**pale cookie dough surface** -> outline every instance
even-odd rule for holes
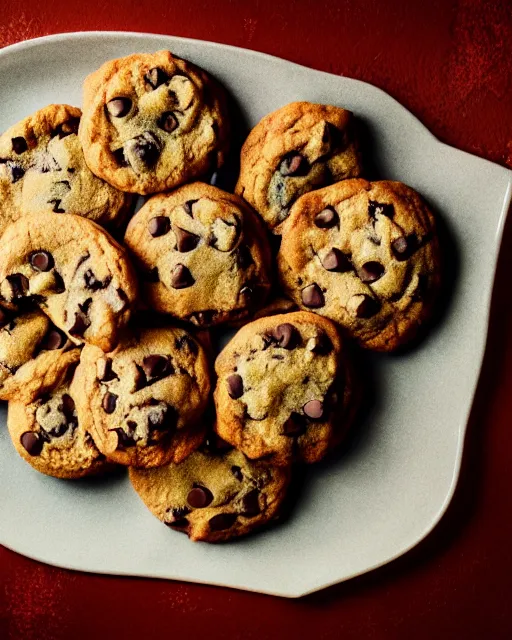
[[[9,403],[8,414],[8,428],[13,444],[20,456],[39,472],[58,478],[78,478],[106,471],[111,466],[95,445],[90,433],[84,427],[78,418],[73,394],[70,389],[70,381],[80,357],[80,350],[76,348],[69,352],[62,354],[59,363],[55,367],[54,386],[27,403],[16,401]]]
[[[17,400],[26,403],[54,386],[56,377],[60,376],[60,370],[67,357],[73,359],[74,354],[62,355],[74,346],[63,332],[57,329],[41,311],[34,310],[25,314],[4,308],[0,304],[0,400]]]
[[[52,212],[56,215],[68,213],[84,216],[104,226],[115,227],[126,217],[132,197],[119,191],[94,175],[86,165],[78,135],[78,129],[81,113],[79,109],[67,105],[53,104],[38,111],[13,126],[0,136],[0,236],[8,225],[23,216],[36,216],[43,212]]]
[[[278,257],[279,276],[285,291],[301,308],[311,310],[336,322],[363,347],[379,351],[393,351],[413,338],[422,324],[429,319],[440,283],[440,255],[434,217],[419,195],[412,189],[399,182],[385,181],[371,183],[364,180],[347,180],[306,195],[296,202],[283,229],[282,242]]]
[[[137,295],[137,280],[125,250],[119,245],[100,227],[91,221],[75,215],[57,216],[51,213],[42,213],[37,218],[31,219],[24,218],[11,225],[0,240],[0,295],[2,300],[12,303],[34,301],[54,324],[77,343],[85,342],[97,345],[106,351],[111,350],[117,342],[119,330],[127,323]]]
[[[263,462],[250,461],[239,451],[210,452],[204,448],[193,453],[180,464],[171,464],[149,470],[130,469],[130,478],[133,486],[145,504],[157,518],[175,530],[185,532],[194,541],[219,542],[250,533],[278,516],[280,507],[284,499],[290,476],[290,467],[275,467]]]
[[[317,462],[339,441],[346,430],[347,409],[352,397],[351,379],[347,374],[347,357],[334,324],[314,314],[303,312],[293,312],[287,314],[263,318],[243,326],[216,359],[215,367],[218,378],[214,396],[217,414],[216,431],[225,440],[242,451],[252,459],[267,457],[275,464],[285,465],[292,461]]]
[[[154,309],[194,323],[199,326],[210,326],[246,317],[263,304],[270,288],[270,254],[264,230],[257,216],[242,199],[212,186],[201,183],[194,183],[182,187],[171,193],[152,196],[130,222],[125,237],[125,243],[140,271],[148,304]]]
[[[222,165],[227,147],[228,125],[223,91],[204,71],[166,51],[161,51],[151,54],[137,54],[107,62],[85,79],[83,113],[79,133],[87,163],[93,172],[121,190],[143,194],[155,193],[173,188]]]
[[[250,133],[242,148],[240,174],[235,191],[254,207],[272,232],[279,234],[283,222],[289,214],[290,208],[298,197],[306,193],[337,181],[361,175],[361,162],[357,141],[354,134],[352,113],[339,107],[303,102],[293,102],[265,116]]]
[[[109,458],[121,464],[143,467],[157,466],[170,461],[179,462],[200,445],[205,431],[196,426],[206,408],[209,399],[210,385],[209,366],[202,346],[183,329],[169,327],[160,329],[143,329],[127,332],[116,349],[106,355],[99,348],[88,345],[83,349],[81,360],[73,382],[73,387],[76,391],[78,416],[93,436],[100,450]]]

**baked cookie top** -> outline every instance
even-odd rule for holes
[[[125,243],[140,270],[144,285],[144,293],[150,306],[158,311],[167,313],[201,326],[210,326],[233,320],[244,318],[263,304],[270,288],[270,254],[264,230],[257,216],[241,198],[204,183],[192,183],[167,194],[161,194],[151,197],[129,223],[125,237]]]
[[[127,332],[115,350],[105,355],[99,348],[88,345],[83,349],[81,360],[73,381],[79,418],[92,434],[100,450],[109,458],[121,464],[145,467],[162,465],[170,461],[179,462],[201,444],[204,434],[196,425],[206,408],[209,399],[210,385],[209,366],[203,349],[193,337],[181,328],[168,327],[159,329],[143,329]]]
[[[227,148],[228,128],[224,94],[215,81],[202,70],[166,51],[161,51],[151,54],[136,54],[107,62],[86,78],[84,85],[83,113],[79,133],[87,163],[93,172],[121,190],[135,193],[148,194],[173,188],[222,165]]]
[[[392,351],[410,340],[430,314],[440,282],[440,257],[434,217],[422,199],[413,189],[399,182],[383,181],[371,183],[360,179],[343,181],[301,197],[292,208],[289,218],[283,228],[282,242],[278,257],[279,275],[285,291],[300,307],[323,315],[338,323],[363,347],[380,351]]]
[[[38,111],[14,125],[0,136],[0,236],[10,223],[25,215],[35,216],[42,212],[69,213],[84,216],[104,226],[117,226],[125,217],[132,198],[95,176],[86,165],[77,133],[81,114],[79,109],[65,104],[52,104]]]
[[[301,102],[295,102],[284,106],[264,117],[250,133],[242,148],[240,174],[235,191],[254,207],[272,232],[279,234],[282,223],[288,217],[290,208],[298,197],[310,191],[340,180],[361,175],[361,161],[354,133],[351,112],[335,106]]]
[[[346,376],[346,355],[334,324],[317,315],[305,312],[294,312],[260,319],[243,326],[216,359],[215,368],[218,378],[214,396],[217,414],[216,431],[223,439],[239,449],[252,459],[267,457],[275,464],[285,465],[293,461],[315,462],[321,459],[339,440],[346,427],[344,420],[352,393],[350,378]]]
[[[145,470],[130,468],[130,479],[139,496],[156,517],[175,530],[186,532],[192,540],[216,542],[247,534],[278,516],[280,507],[285,496],[290,476],[290,467],[273,467],[267,463],[250,461],[239,451],[233,449],[222,452],[210,452],[204,448],[193,453],[180,464],[170,464],[154,469]]]
[[[107,470],[111,466],[97,448],[90,434],[78,420],[73,394],[70,389],[70,382],[80,357],[80,350],[75,348],[68,352],[60,354],[59,361],[53,367],[54,374],[53,385],[26,403],[15,401],[9,403],[8,414],[8,428],[13,443],[18,453],[39,472],[59,478],[77,478]]]
[[[57,216],[46,211],[35,218],[22,218],[9,227],[0,239],[0,298],[8,303],[34,301],[48,317],[76,343],[87,342],[97,345],[106,351],[111,350],[116,344],[119,331],[128,321],[137,293],[136,277],[125,252],[103,229],[91,221],[76,215]]]

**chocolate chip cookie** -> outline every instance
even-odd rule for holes
[[[123,249],[100,227],[91,221],[75,215],[57,216],[46,211],[34,218],[22,218],[10,226],[0,239],[0,295],[2,300],[12,304],[32,302],[36,303],[58,328],[63,331],[76,343],[88,342],[109,351],[116,345],[119,331],[128,321],[137,293],[136,277]]]
[[[195,427],[204,412],[209,398],[210,382],[208,362],[201,346],[192,336],[182,329],[169,327],[164,329],[142,329],[126,334],[116,349],[105,355],[99,348],[87,345],[83,349],[81,360],[73,382],[79,419],[92,434],[99,449],[109,458],[121,464],[142,467],[159,466],[170,461],[179,462],[200,445],[204,435],[204,429]]]
[[[70,382],[80,357],[80,350],[76,348],[60,355],[59,362],[53,367],[54,375],[53,387],[39,393],[29,402],[10,401],[8,411],[8,428],[13,443],[18,453],[39,472],[59,478],[78,478],[98,473],[107,470],[111,465],[98,450],[90,434],[78,419],[73,392],[70,388]]]
[[[352,380],[347,374],[347,356],[334,324],[314,314],[303,312],[293,312],[287,314],[263,318],[248,324],[239,331],[218,356],[215,367],[218,378],[214,396],[217,413],[216,432],[225,440],[253,459],[268,457],[274,464],[285,465],[292,461],[317,462],[340,440],[346,429],[353,397]]]
[[[74,346],[63,332],[56,328],[42,312],[35,310],[27,313],[5,308],[0,303],[0,400],[13,400],[28,402],[52,388],[66,358],[63,354]],[[68,358],[74,359],[74,354],[69,354]]]
[[[275,467],[263,462],[250,461],[239,451],[233,449],[216,453],[203,449],[194,452],[180,464],[170,464],[151,470],[130,469],[130,481],[145,504],[157,518],[175,530],[185,532],[194,541],[218,542],[247,534],[277,517],[286,492],[290,476],[290,467]]]
[[[288,217],[290,208],[298,197],[310,191],[344,179],[361,176],[361,161],[356,138],[354,134],[352,112],[330,105],[315,104],[307,102],[293,102],[265,116],[250,133],[242,148],[240,174],[235,191],[254,207],[273,233],[279,234],[283,221]]]
[[[85,79],[83,113],[79,133],[87,163],[93,172],[119,189],[133,193],[146,194],[168,190],[221,166],[226,152],[228,135],[224,92],[204,71],[166,51],[160,51],[152,54],[136,54],[108,62]]]
[[[283,229],[282,242],[278,257],[278,267],[285,292],[301,307],[323,315],[340,324],[363,347],[379,351],[391,351],[404,344],[416,335],[418,328],[429,318],[440,283],[440,257],[434,217],[419,195],[412,189],[399,182],[385,181],[371,183],[361,179],[344,181],[306,195],[296,202]]]
[[[16,124],[0,136],[0,236],[10,223],[25,215],[35,216],[42,212],[49,211],[56,214],[69,213],[84,216],[104,226],[116,226],[126,217],[132,197],[119,191],[94,175],[86,165],[77,133],[81,114],[80,109],[62,104],[52,104],[40,110]]]
[[[171,314],[200,326],[209,326],[243,318],[263,304],[270,288],[269,272],[270,254],[264,230],[256,215],[241,198],[204,183],[194,183],[182,187],[171,193],[153,196],[131,220],[126,233],[125,242],[145,281],[144,292],[151,307],[158,311]]]

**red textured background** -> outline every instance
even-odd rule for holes
[[[294,601],[212,587],[162,581],[94,576],[56,569],[36,563],[0,547],[0,639],[47,640],[116,637],[240,638],[244,640],[274,638],[357,639],[512,638],[512,362],[510,275],[512,268],[512,222],[507,225],[498,270],[486,357],[468,431],[461,480],[449,511],[435,531],[408,555],[379,570],[300,600]],[[93,0],[75,4],[68,0],[0,1],[0,46],[45,34],[84,30],[127,30],[165,33],[232,44],[274,54],[312,67],[365,80],[386,90],[415,114],[440,140],[512,168],[512,0],[486,0],[302,1],[168,0],[159,3],[141,0],[124,4]]]

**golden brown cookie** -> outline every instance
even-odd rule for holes
[[[401,346],[415,336],[420,326],[429,319],[440,282],[440,255],[434,217],[422,199],[414,190],[399,182],[385,181],[371,183],[361,179],[344,181],[301,197],[292,208],[289,218],[283,228],[282,242],[278,257],[279,275],[285,291],[300,307],[325,316],[340,324],[347,334],[365,348],[381,351],[391,351]]]
[[[76,343],[86,342],[97,345],[106,351],[111,350],[117,342],[119,330],[127,323],[137,295],[137,280],[124,249],[113,240],[105,230],[86,218],[74,215],[56,216],[52,213],[45,212],[33,218],[24,217],[11,225],[0,239],[0,297],[8,303],[35,302],[58,328],[65,332]]]
[[[84,85],[83,115],[80,125],[79,134],[87,163],[93,172],[119,189],[133,193],[146,194],[168,190],[221,166],[224,160],[228,139],[228,124],[223,91],[206,72],[164,50],[150,54],[136,54],[107,62],[86,78]]]
[[[295,102],[284,106],[264,117],[250,133],[242,148],[240,174],[235,191],[254,207],[273,233],[279,234],[283,222],[289,214],[290,208],[298,197],[308,192],[337,181],[361,175],[361,162],[357,141],[354,134],[352,113],[339,107],[305,102]]]
[[[194,541],[218,542],[245,535],[278,517],[280,508],[285,496],[290,477],[290,467],[275,467],[265,462],[253,462],[236,450],[211,452],[203,448],[193,453],[180,464],[170,464],[154,469],[130,469],[130,481],[145,504],[157,518],[173,529],[184,532]]]
[[[109,458],[121,464],[142,467],[158,466],[171,461],[180,462],[201,444],[205,432],[196,426],[207,406],[210,389],[209,367],[204,351],[197,341],[183,329],[170,327],[158,329],[143,329],[127,332],[116,349],[106,355],[99,348],[88,345],[83,349],[80,363],[73,381],[79,419],[92,434],[99,449]]]
[[[317,462],[340,440],[352,415],[353,380],[348,371],[347,355],[334,324],[319,316],[305,312],[294,312],[263,318],[243,326],[216,359],[215,367],[218,378],[214,396],[217,415],[216,432],[226,441],[239,449],[252,459],[267,458],[275,464],[286,465],[293,461]]]
[[[161,194],[151,197],[130,222],[125,235],[125,243],[141,273],[144,284],[143,290],[150,307],[157,311],[167,313],[200,326],[211,326],[246,317],[263,304],[270,288],[270,254],[264,230],[257,216],[241,198],[204,183],[192,183],[167,194]]]
[[[81,111],[68,105],[52,104],[38,111],[11,127],[0,136],[0,236],[10,223],[25,215],[36,216],[42,212],[69,213],[84,216],[103,226],[112,227],[118,226],[126,216],[132,197],[119,191],[94,175],[86,165],[79,139],[77,134]]]

